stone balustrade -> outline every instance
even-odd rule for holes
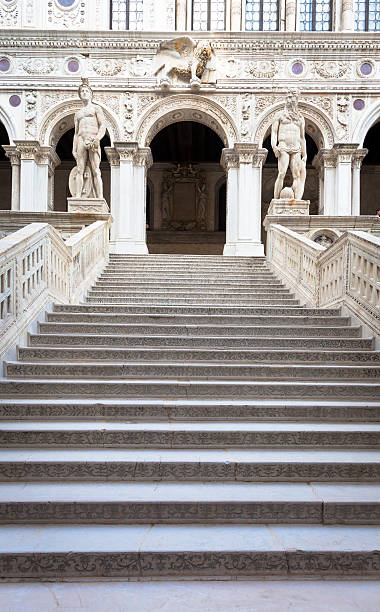
[[[65,241],[61,237],[56,229],[45,223],[32,223],[8,236],[0,241],[0,356],[4,355],[9,349],[22,339],[28,328],[52,300],[63,303],[75,303],[82,298],[108,260],[109,234],[109,221],[96,221]]]
[[[380,335],[380,238],[365,232],[349,230],[340,236],[331,247],[325,248],[306,237],[278,224],[270,224],[268,228],[267,255],[271,267],[306,305],[319,307],[344,306],[374,332]]]

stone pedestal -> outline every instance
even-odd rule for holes
[[[86,199],[80,198],[71,197],[67,198],[68,206],[68,212],[71,213],[99,214],[104,214],[109,213],[109,209],[107,203],[105,199],[91,198]]]
[[[310,200],[298,200],[294,199],[272,199],[269,206],[268,213],[266,214],[275,216],[284,215],[309,215]]]

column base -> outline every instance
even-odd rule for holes
[[[268,210],[267,215],[272,215],[276,216],[283,215],[309,215],[309,211],[310,201],[302,200],[280,198],[278,199],[272,199],[269,206]]]
[[[109,213],[109,209],[107,203],[105,199],[95,198],[86,198],[88,199],[71,197],[67,198],[68,208],[68,212],[73,213],[96,214],[105,214]]]
[[[110,253],[115,254],[138,254],[145,255],[149,254],[146,242],[140,241],[131,241],[120,239],[121,240],[110,241]]]
[[[259,242],[239,242],[233,243],[225,244],[223,251],[223,256],[264,256],[264,245]]]

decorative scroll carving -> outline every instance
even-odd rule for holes
[[[31,75],[45,75],[49,74],[55,70],[56,64],[55,60],[47,58],[31,58],[22,62],[22,67],[24,71]]]
[[[19,21],[20,7],[20,0],[14,0],[10,2],[5,2],[2,0],[0,3],[0,26],[5,28],[6,27],[13,27],[17,25]]]
[[[275,61],[271,60],[259,60],[261,61],[249,62],[246,69],[246,72],[255,78],[273,78],[277,73],[279,69],[278,65]]]
[[[314,65],[314,71],[320,76],[324,78],[330,79],[335,78],[340,78],[346,75],[349,70],[350,66],[347,62],[336,61],[332,60],[327,62],[323,61],[315,62]]]
[[[26,92],[25,101],[26,105],[25,114],[25,128],[27,137],[33,139],[36,137],[37,125],[37,92],[33,91]]]
[[[61,27],[69,29],[73,29],[77,26],[82,26],[85,22],[85,17],[86,3],[84,0],[78,1],[70,7],[63,7],[57,4],[55,0],[48,0],[48,22],[57,24]]]
[[[346,95],[341,95],[337,97],[337,117],[336,115],[338,125],[337,130],[337,135],[340,141],[347,141],[349,137],[350,110],[350,104],[349,106],[350,97]]]
[[[161,195],[162,229],[187,230],[207,230],[207,220],[208,196],[205,176],[191,164],[182,166],[178,164],[177,168],[170,171],[165,172],[163,179]],[[185,221],[174,219],[174,209],[175,185],[179,183],[192,183],[195,187],[195,214],[193,219]]]
[[[93,64],[93,69],[98,75],[103,76],[114,76],[121,72],[124,63],[120,60],[114,59],[109,59],[101,58],[103,59],[96,60]]]

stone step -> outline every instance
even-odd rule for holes
[[[365,423],[380,422],[380,402],[338,401],[283,400],[276,402],[265,400],[221,400],[217,402],[201,400],[196,403],[190,400],[141,400],[115,399],[111,400],[61,399],[54,398],[50,400],[43,399],[19,400],[15,399],[3,400],[0,405],[0,420],[7,421],[15,419],[27,421],[34,420],[64,420],[79,421],[104,419],[108,421],[127,420],[142,422],[153,420],[157,422],[187,422],[191,420],[199,422],[221,422],[229,420],[251,422],[273,421],[300,422],[346,422]]]
[[[147,362],[117,362],[105,363],[91,362],[87,363],[81,362],[68,363],[64,362],[28,362],[4,361],[4,372],[6,377],[13,378],[54,378],[58,376],[62,378],[101,379],[166,379],[178,379],[183,380],[189,378],[219,380],[223,379],[252,380],[316,380],[334,381],[343,380],[367,380],[380,383],[380,365],[370,364],[359,365],[301,364],[294,365],[289,363],[245,364],[233,364],[205,362],[186,364],[182,362],[165,362],[160,360]]]
[[[149,348],[159,348],[164,349],[169,347],[195,349],[203,348],[224,350],[231,349],[243,349],[247,350],[262,349],[282,349],[287,348],[288,350],[303,349],[316,350],[320,349],[353,351],[369,351],[374,347],[372,338],[347,337],[291,337],[253,337],[235,336],[231,337],[215,336],[166,336],[114,335],[110,334],[102,335],[87,335],[73,334],[45,333],[43,334],[29,334],[27,343],[31,346],[48,346],[107,347],[118,347],[132,349],[136,349],[140,347]]]
[[[152,324],[171,325],[207,325],[211,327],[213,324],[226,326],[236,325],[240,327],[245,326],[251,326],[263,324],[266,326],[275,325],[290,325],[294,324],[298,325],[319,326],[347,326],[351,323],[349,317],[317,316],[287,315],[250,315],[246,316],[228,315],[184,315],[136,314],[108,313],[97,313],[83,312],[79,313],[61,312],[46,312],[46,322],[81,322],[92,323],[96,322],[113,324],[124,323],[131,324],[148,325]]]
[[[125,296],[115,297],[90,296],[85,299],[88,304],[127,304],[140,306],[146,304],[160,306],[201,305],[207,306],[218,305],[234,306],[239,304],[245,306],[295,306],[299,304],[298,300],[285,297],[281,298],[259,298],[253,295],[246,297],[239,296],[223,297],[205,297],[201,298],[197,296],[187,297],[159,297],[146,295],[145,297],[131,296],[127,293]]]
[[[176,297],[201,298],[205,299],[209,297],[213,299],[220,297],[224,299],[231,298],[256,298],[263,299],[267,298],[271,299],[287,297],[295,297],[286,288],[258,290],[245,289],[245,288],[234,290],[224,289],[218,290],[212,287],[202,290],[198,288],[192,289],[180,287],[172,289],[166,288],[154,291],[154,297],[157,299],[167,296],[169,300]],[[150,293],[142,289],[118,289],[112,290],[99,287],[94,287],[88,291],[88,297],[104,297],[108,296],[113,297],[134,297],[137,299],[140,297],[144,298]]]
[[[10,422],[0,424],[0,447],[53,448],[84,448],[88,447],[107,448],[137,448],[143,450],[148,448],[181,449],[248,448],[252,449],[261,448],[328,448],[375,449],[380,447],[380,424],[339,423],[335,424],[303,423],[240,422],[176,423],[145,422],[140,424],[120,422],[110,423],[98,421],[90,422],[46,422],[40,421],[22,423]]]
[[[11,523],[44,524],[48,523],[71,524],[143,524],[149,521],[155,524],[179,524],[187,522],[209,524],[258,524],[262,523],[287,524],[380,524],[380,485],[372,483],[365,484],[319,483],[302,484],[288,483],[248,483],[228,482],[224,483],[118,482],[81,483],[56,481],[45,483],[12,483],[0,484],[0,524]]]
[[[158,281],[180,283],[185,282],[196,282],[200,280],[204,282],[217,283],[232,282],[235,286],[235,282],[250,283],[255,283],[272,282],[277,283],[281,282],[271,272],[258,272],[253,275],[247,273],[241,274],[230,272],[223,272],[219,274],[205,273],[200,274],[195,272],[194,273],[176,272],[162,272],[155,271],[154,273],[133,271],[114,270],[102,273],[96,280],[114,282],[148,282],[153,280]]]
[[[157,262],[154,264],[146,264],[134,263],[136,264],[117,262],[112,262],[104,268],[103,272],[106,273],[110,271],[140,272],[152,274],[156,272],[162,272],[164,269],[166,273],[177,272],[198,272],[199,275],[208,274],[220,274],[224,272],[253,275],[257,272],[273,273],[269,268],[264,265],[244,264],[239,265],[227,264],[220,264],[216,265],[211,263],[200,266],[196,263],[187,263],[177,262],[169,264]]]
[[[380,385],[373,382],[326,382],[322,379],[318,382],[299,381],[295,382],[281,381],[269,381],[213,380],[151,380],[147,379],[97,380],[80,379],[76,373],[73,380],[65,380],[61,378],[28,380],[19,378],[12,380],[0,379],[0,398],[68,398],[132,398],[136,400],[147,399],[156,400],[162,398],[176,400],[184,399],[203,400],[208,399],[216,401],[221,399],[280,400],[322,400],[377,401],[380,396]]]
[[[237,325],[233,326],[221,325],[174,325],[166,324],[126,324],[71,322],[41,322],[38,326],[40,333],[67,334],[77,334],[81,335],[94,334],[98,335],[105,334],[116,334],[146,336],[180,336],[195,337],[206,336],[210,338],[221,336],[229,338],[239,336],[248,341],[255,337],[265,337],[270,339],[277,337],[286,337],[290,339],[295,337],[318,338],[338,337],[353,338],[359,338],[361,331],[361,327],[350,327],[342,325],[335,326],[299,325],[295,321],[293,325],[283,325],[269,326],[261,325],[243,326]]]
[[[142,306],[137,305],[133,306],[128,305],[84,304],[75,305],[67,304],[53,304],[53,312],[82,312],[95,313],[97,312],[106,313],[139,314],[148,316],[153,315],[162,315],[166,316],[181,315],[208,315],[212,316],[216,315],[243,316],[258,315],[283,316],[330,316],[337,317],[341,314],[339,309],[308,308],[297,305],[292,307],[270,306],[263,307],[257,306],[214,306],[206,307],[194,305],[195,306],[170,306],[172,307],[146,305]]]
[[[165,261],[176,260],[180,261],[193,260],[199,262],[200,264],[204,261],[214,261],[219,262],[230,261],[234,263],[256,261],[261,262],[265,262],[266,260],[265,256],[237,256],[215,255],[182,254],[151,254],[141,255],[118,253],[112,253],[108,256],[110,260],[119,259],[131,261],[150,261],[161,260]]]
[[[190,292],[198,291],[202,292],[206,289],[214,291],[218,293],[222,291],[230,293],[233,292],[251,292],[249,291],[261,292],[265,291],[276,292],[286,288],[280,283],[272,280],[264,280],[260,282],[244,282],[238,281],[234,282],[210,281],[198,282],[168,281],[156,282],[129,280],[131,281],[115,281],[112,279],[98,279],[93,288],[98,291],[101,290],[110,290],[133,291],[158,290],[162,291],[167,290],[171,290]]]
[[[264,363],[295,363],[344,364],[371,364],[380,365],[380,351],[333,351],[323,350],[319,351],[305,350],[280,350],[264,351],[259,349],[253,350],[216,350],[204,349],[192,350],[180,348],[158,349],[146,348],[142,349],[74,348],[18,347],[17,356],[18,361],[60,361],[64,362],[73,361],[151,361],[204,362],[217,362]]]
[[[66,580],[113,579],[123,580],[207,578],[212,579],[291,578],[378,578],[380,538],[378,526],[310,525],[227,525],[191,525],[153,525],[148,522],[144,525],[27,525],[1,526],[0,531],[2,549],[0,556],[0,572],[4,579],[51,581],[59,577]]]
[[[308,482],[314,480],[321,482],[380,482],[380,451],[373,450],[279,449],[250,449],[238,448],[212,449],[130,449],[88,448],[77,449],[33,448],[0,449],[0,482],[38,482],[62,480],[67,481],[122,482],[149,481],[250,482]]]

